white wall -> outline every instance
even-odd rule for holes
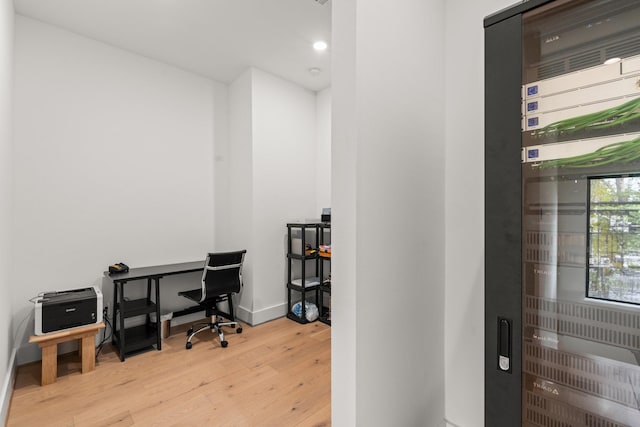
[[[15,218],[14,273],[12,277],[14,320],[30,317],[33,309],[28,300],[42,291],[75,288],[102,283],[102,273],[111,262],[123,261],[132,267],[202,259],[213,246],[214,211],[213,206],[213,82],[156,61],[150,60],[38,22],[18,15],[16,22],[15,125]],[[39,350],[28,345],[18,359],[23,362],[39,357]],[[106,302],[110,304],[111,286],[104,289]]]
[[[12,116],[13,86],[14,48],[14,12],[12,0],[0,0],[0,326],[0,423],[4,423],[12,390],[13,366],[12,355],[13,345],[11,300],[12,286],[10,273],[12,266],[12,186],[13,178],[12,155],[13,123]]]
[[[513,0],[485,0],[474,2],[462,0],[447,0],[446,5],[446,173],[444,182],[446,186],[446,225],[445,338],[446,418],[454,424],[463,427],[479,427],[484,425],[484,194],[484,41],[483,17],[513,4]]]
[[[229,250],[242,249],[247,250],[243,271],[244,286],[239,303],[238,314],[241,320],[251,323],[253,310],[253,271],[252,262],[254,255],[252,236],[253,231],[252,224],[253,171],[252,144],[252,72],[249,68],[237,78],[229,87],[229,109],[230,119],[229,130],[230,134],[228,155],[226,162],[229,175],[229,192],[227,202],[227,223],[217,222],[219,243],[217,249],[230,245],[234,242],[239,242],[241,247],[228,247]]]
[[[317,146],[315,155],[317,176],[316,179],[316,211],[321,213],[323,208],[331,207],[331,89],[329,88],[316,93],[316,132],[317,130],[316,142]]]
[[[214,175],[213,179],[214,191],[214,246],[213,250],[220,251],[229,249],[232,243],[224,239],[230,238],[230,233],[224,233],[230,221],[231,213],[229,208],[230,196],[230,172],[229,168],[230,142],[230,109],[229,86],[218,82],[214,82],[214,100],[213,110],[214,154]]]
[[[385,426],[394,425],[444,426],[444,269],[444,110],[444,1],[405,0],[390,2],[375,0],[355,0],[334,3],[333,40],[333,114],[332,181],[334,213],[333,269],[334,295],[332,336],[335,349],[332,356],[334,387],[344,403],[333,397],[333,425]],[[355,348],[341,346],[347,339],[355,339]],[[337,377],[355,366],[355,376]],[[351,307],[340,305],[343,297],[354,303]],[[343,234],[345,225],[354,226],[356,231]],[[355,410],[347,408],[355,395]],[[355,277],[345,272],[355,268]],[[354,264],[345,266],[343,257]]]
[[[285,245],[286,223],[307,218],[319,218],[320,213],[316,211],[316,94],[294,84],[252,67],[232,82],[229,90],[230,108],[230,144],[228,162],[230,189],[228,223],[220,227],[219,237],[224,241],[239,240],[245,242],[244,247],[248,249],[243,276],[245,284],[240,301],[239,314],[242,319],[252,324],[258,324],[286,314],[286,284]]]
[[[320,212],[316,210],[316,94],[280,78],[257,69],[252,70],[253,188],[253,248],[256,254],[253,259],[253,308],[254,324],[286,314],[286,249],[285,245],[286,223],[304,219],[320,218]]]
[[[332,4],[332,117],[331,175],[332,231],[332,259],[331,263],[332,285],[332,334],[331,339],[332,379],[332,425],[337,427],[356,426],[356,356],[357,346],[356,342],[357,282],[356,256],[357,252],[356,237],[357,212],[356,205],[357,133],[356,68],[356,7],[353,1],[343,1]]]

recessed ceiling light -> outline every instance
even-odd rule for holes
[[[322,70],[320,68],[314,67],[313,68],[309,68],[308,71],[312,76],[316,76],[320,74]]]
[[[324,41],[317,41],[313,44],[313,48],[318,51],[322,51],[326,50],[328,46],[326,42]]]
[[[608,59],[603,63],[606,65],[608,65],[616,63],[621,61],[621,58],[617,57],[615,57],[613,58]]]

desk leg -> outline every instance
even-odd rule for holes
[[[57,344],[42,346],[42,360],[41,381],[41,385],[46,385],[51,384],[56,382],[57,376]]]
[[[120,360],[123,361],[125,360],[125,352],[126,346],[125,339],[124,312],[124,286],[122,282],[119,282],[117,286],[119,291],[119,327],[119,346]]]
[[[95,368],[95,335],[91,335],[85,336],[81,339],[81,347],[82,373],[93,371]]]
[[[149,305],[152,301],[151,295],[152,279],[150,276],[147,280],[147,291],[146,296],[147,302]],[[146,314],[146,321],[148,325],[150,321],[150,314]],[[153,279],[156,280],[158,279]]]
[[[161,334],[160,306],[160,295],[159,280],[161,280],[158,277],[154,278],[155,284],[155,292],[156,314],[156,326],[157,332],[156,330],[157,335],[156,339],[157,345],[157,350],[161,350],[162,341]]]
[[[111,308],[112,312],[112,327],[117,329],[116,320],[118,297],[118,287],[117,282],[114,281],[113,294],[113,304]],[[112,344],[115,343],[116,339],[115,335],[115,330],[112,330]]]

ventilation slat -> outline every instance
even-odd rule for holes
[[[596,50],[571,57],[569,59],[569,71],[575,71],[590,67],[592,66],[599,65],[603,62],[600,51]]]
[[[640,52],[640,37],[634,38],[607,48],[605,50],[607,59],[608,58],[618,57],[623,58],[636,55]]]
[[[527,391],[524,397],[524,417],[525,421],[541,427],[625,427],[629,427],[628,425],[616,422],[585,411],[581,409],[562,402],[544,397],[531,392]]]
[[[602,64],[605,59],[617,57],[624,58],[640,55],[640,36],[636,35],[628,35],[625,39],[616,41],[615,43],[603,46],[597,49],[586,51],[577,52],[572,55],[559,59],[556,58],[541,62],[537,68],[538,80],[542,80]]]
[[[538,79],[542,80],[556,76],[566,73],[566,67],[564,61],[558,61],[548,64],[541,65],[538,69]]]

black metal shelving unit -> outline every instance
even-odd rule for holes
[[[306,317],[306,308],[304,303],[307,299],[309,294],[313,295],[314,301],[317,305],[319,299],[320,277],[319,275],[320,267],[319,255],[317,250],[319,242],[320,223],[287,223],[287,229],[288,235],[287,242],[287,317],[299,323],[309,323]],[[292,310],[293,305],[299,301],[301,302],[301,316],[297,316]],[[300,278],[294,278],[293,274],[294,264],[300,264]],[[307,264],[312,264],[311,269],[314,272],[314,276],[308,276],[310,271]],[[312,252],[308,252],[305,248],[308,243],[312,249]],[[312,278],[317,278],[317,283],[311,284],[307,284],[307,282],[316,281]],[[300,285],[294,282],[300,281]],[[313,236],[306,236],[311,233]]]
[[[318,306],[320,313],[319,320],[327,325],[331,325],[331,282],[330,278],[331,268],[331,253],[327,254],[319,252],[319,275],[321,283],[319,290]],[[319,226],[319,244],[322,245],[331,243],[331,239],[330,235],[331,231],[331,227],[330,223],[321,223]],[[327,298],[329,302],[329,306],[324,305]]]

